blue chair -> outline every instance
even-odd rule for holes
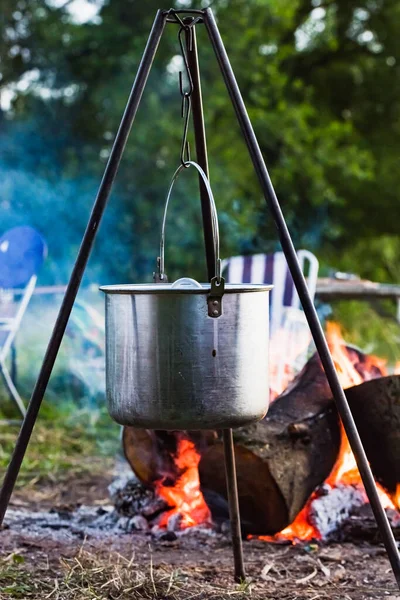
[[[37,274],[47,254],[47,246],[41,235],[34,228],[27,226],[21,226],[10,229],[0,237],[0,372],[11,395],[23,416],[26,412],[24,404],[6,365],[6,360],[12,349],[14,340],[36,285]]]

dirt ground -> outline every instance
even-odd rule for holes
[[[282,545],[253,540],[243,542],[248,582],[238,585],[233,582],[232,552],[228,536],[199,531],[190,531],[174,540],[157,539],[149,533],[110,534],[78,540],[66,532],[63,537],[29,531],[16,531],[9,527],[0,531],[0,600],[12,598],[67,600],[104,599],[211,599],[238,598],[304,600],[330,599],[335,600],[352,600],[375,599],[400,600],[400,593],[396,585],[383,546],[376,544],[325,544],[313,543],[293,545]],[[69,510],[79,504],[103,505],[109,502],[107,487],[112,475],[67,481],[63,485],[38,487],[18,491],[13,498],[11,508]]]

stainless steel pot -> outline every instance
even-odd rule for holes
[[[269,336],[269,292],[272,286],[260,285],[225,285],[219,274],[219,253],[218,230],[214,200],[209,189],[210,202],[213,213],[214,233],[217,277],[209,284],[200,284],[191,279],[184,278],[172,284],[164,283],[164,240],[165,214],[163,223],[159,277],[162,283],[144,285],[112,285],[99,288],[106,293],[106,384],[108,407],[111,416],[120,424],[153,429],[205,429],[238,427],[260,419],[267,413],[269,397],[268,358]],[[173,178],[167,198],[166,209],[173,184],[183,167],[179,167]],[[208,181],[199,166],[195,164],[208,187]]]
[[[175,288],[170,284],[150,285],[114,285],[101,288],[106,294],[106,380],[108,408],[111,415],[118,423],[153,429],[202,429],[236,427],[261,419],[267,412],[269,396],[268,365],[269,336],[268,331],[269,286],[257,285],[225,285],[223,314],[217,319],[208,316],[207,299],[211,284],[203,284],[201,288],[193,287]]]

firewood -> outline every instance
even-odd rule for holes
[[[353,508],[350,515],[342,524],[340,528],[329,537],[336,542],[342,541],[355,543],[368,542],[371,544],[382,544],[382,539],[370,505],[364,505]],[[386,512],[389,519],[393,534],[396,540],[400,540],[400,525],[398,512],[387,508]]]
[[[400,481],[400,376],[393,375],[372,380],[346,390],[346,395],[372,469],[375,477],[390,494],[394,494]]]
[[[316,487],[324,481],[335,464],[340,446],[340,426],[336,410],[331,400],[330,390],[318,358],[314,356],[308,362],[302,371],[285,393],[278,397],[271,406],[268,414],[262,421],[234,432],[240,508],[244,533],[273,534],[281,530],[294,520]],[[199,466],[201,487],[226,497],[223,463],[223,449],[220,441],[208,448],[202,456]],[[211,502],[210,509],[213,513],[213,506]]]
[[[133,471],[142,483],[150,486],[156,481],[165,480],[170,486],[180,476],[181,472],[175,461],[177,454],[179,439],[190,439],[195,445],[197,452],[202,453],[206,447],[216,439],[217,435],[215,431],[195,431],[189,432],[139,429],[129,426],[124,426],[122,436],[122,444],[125,456]]]
[[[174,432],[160,431],[153,431],[145,429],[139,429],[128,426],[124,426],[122,436],[122,444],[125,456],[133,471],[142,483],[150,485],[155,481],[168,477],[175,481],[178,475],[178,469],[173,459],[177,448],[177,437]]]
[[[272,534],[278,532],[291,523],[304,506],[314,490],[327,479],[337,459],[341,440],[339,422],[336,408],[323,372],[318,370],[318,359],[313,357],[291,387],[274,402],[266,418],[255,425],[235,432],[239,498],[245,533]],[[346,394],[375,477],[390,494],[394,494],[400,481],[400,376],[381,377],[347,389]],[[221,473],[223,468],[222,444],[220,443],[209,448],[203,455],[199,465],[201,486],[218,493],[227,498]],[[210,509],[213,513],[213,503],[209,502]]]
[[[273,402],[267,415],[261,422],[234,431],[239,498],[244,533],[264,535],[277,533],[294,520],[315,489],[327,479],[338,457],[341,438],[340,422],[319,357],[314,355],[284,393]],[[363,378],[375,377],[379,378],[348,389],[346,393],[375,475],[385,488],[393,493],[400,478],[400,377],[382,377],[378,368],[371,369],[366,355],[348,346],[347,351],[356,370]],[[192,440],[201,456],[199,467],[201,489],[215,519],[220,521],[227,506],[225,476],[222,441],[214,432],[171,432],[138,430],[126,426],[124,430],[123,441],[126,456],[133,470],[144,483],[151,486],[154,481],[168,478],[171,485],[179,477],[180,471],[174,460],[179,439],[186,437]]]

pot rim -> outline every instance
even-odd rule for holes
[[[209,283],[201,283],[201,288],[191,287],[172,287],[173,283],[163,284],[117,284],[100,286],[99,290],[107,294],[125,294],[129,295],[140,294],[209,294],[211,287]],[[225,284],[224,294],[235,293],[262,292],[271,291],[274,285],[258,284]]]

